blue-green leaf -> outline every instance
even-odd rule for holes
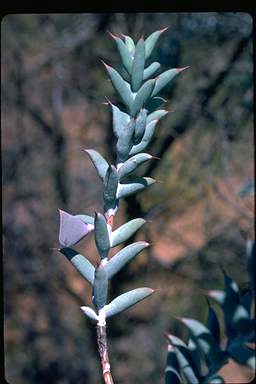
[[[96,269],[95,271],[95,275],[93,287],[93,303],[95,307],[98,311],[104,307],[106,303],[107,299],[108,287],[108,278],[106,269],[104,265],[100,264]]]
[[[160,108],[167,102],[164,98],[158,96],[150,98],[148,102],[146,103],[145,108],[148,112],[149,114]]]
[[[134,142],[137,144],[139,140],[143,137],[145,131],[147,118],[147,110],[143,108],[142,108],[136,118],[135,124],[134,137]]]
[[[139,177],[131,179],[130,180],[130,181],[124,184],[119,184],[117,191],[117,198],[119,199],[141,191],[147,187],[150,186],[156,182],[153,178],[147,177]]]
[[[185,67],[183,68],[175,68],[165,71],[159,75],[156,79],[155,84],[155,86],[152,92],[151,97],[155,96],[157,94],[172,80],[181,72],[187,68],[189,67]]]
[[[144,69],[143,76],[143,80],[146,80],[154,74],[160,67],[161,66],[160,63],[156,62],[152,62],[154,63],[151,63],[148,67]]]
[[[171,344],[174,348],[175,353],[179,364],[180,370],[184,375],[187,379],[188,383],[199,384],[200,375],[199,374],[195,365],[190,351],[185,343],[177,337],[169,334],[168,338]]]
[[[120,38],[116,36],[111,33],[112,38],[115,40],[117,46],[121,59],[122,63],[124,67],[128,73],[131,73],[132,69],[132,57],[131,53],[128,48],[126,44]]]
[[[167,110],[159,109],[161,110],[157,110],[151,113],[147,116],[147,119],[146,124],[148,124],[154,120],[158,120],[167,114],[168,114],[168,111]]]
[[[180,373],[179,365],[175,351],[174,347],[170,344],[168,345],[167,362],[166,360],[165,374],[165,384],[181,384],[182,382],[181,376]]]
[[[60,216],[59,242],[63,246],[71,246],[77,243],[90,232],[95,228],[92,224],[86,223],[78,217],[70,214],[62,210],[59,210]]]
[[[78,215],[73,216],[77,218],[78,218],[84,222],[85,224],[89,224],[93,225],[94,228],[94,217],[87,215],[82,214],[78,214]]]
[[[145,59],[148,59],[152,52],[161,34],[168,29],[168,27],[154,32],[145,40]]]
[[[123,38],[124,36],[125,42],[125,43],[129,51],[132,55],[133,57],[135,50],[135,45],[133,39],[129,36],[122,34]]]
[[[128,125],[124,127],[123,128],[122,132],[120,132],[119,138],[118,138],[116,146],[117,156],[117,162],[120,163],[124,162],[128,157],[133,144],[132,138],[133,138],[134,131],[135,127],[135,119],[131,119]]]
[[[116,168],[112,165],[108,167],[108,169],[105,176],[103,185],[104,185],[103,197],[104,201],[104,211],[106,212],[110,209],[115,209],[117,205],[116,193],[118,184],[118,176]]]
[[[114,255],[108,262],[106,265],[109,280],[113,276],[125,265],[129,262],[138,254],[144,249],[150,245],[147,242],[143,241],[138,241],[127,246]]]
[[[89,155],[89,156],[92,162],[96,169],[99,176],[102,180],[104,180],[107,170],[109,166],[108,162],[104,159],[102,155],[96,151],[92,149],[88,149],[84,151]]]
[[[145,45],[144,40],[142,37],[138,42],[136,46],[133,63],[132,62],[131,82],[132,91],[136,93],[139,89],[141,85],[143,78],[145,59]]]
[[[110,248],[110,242],[108,230],[106,220],[104,216],[100,213],[95,212],[95,242],[101,258],[102,259],[106,258],[108,256],[108,252]]]
[[[129,83],[127,83],[115,69],[111,67],[104,63],[109,75],[114,88],[116,91],[120,96],[124,104],[131,110],[133,103],[133,95],[131,91]]]
[[[123,163],[121,167],[119,168],[118,173],[119,180],[121,180],[132,172],[140,165],[146,161],[147,161],[153,158],[154,157],[149,154],[145,153],[139,153],[141,154],[137,154],[131,157]]]
[[[151,295],[154,291],[153,289],[144,287],[142,288],[138,288],[125,293],[119,296],[109,303],[106,307],[106,318],[107,318],[123,311],[134,305],[140,301]]]
[[[80,307],[84,314],[92,320],[97,322],[98,320],[98,316],[93,309],[87,306],[83,306],[81,307]]]
[[[84,256],[80,254],[76,251],[70,248],[66,247],[61,249],[60,248],[60,252],[66,256],[66,257],[72,264],[88,282],[92,285],[93,285],[94,278],[95,268]]]
[[[113,130],[117,138],[121,135],[123,130],[127,127],[130,121],[130,116],[126,113],[122,111],[116,106],[111,103],[110,104],[112,108],[113,122]]]
[[[149,99],[153,90],[155,86],[155,79],[150,79],[145,82],[138,91],[131,105],[130,112],[131,117],[134,117],[141,109]]]
[[[158,121],[159,120],[153,120],[147,125],[146,126],[143,137],[142,137],[141,141],[137,144],[133,145],[129,153],[129,155],[133,155],[138,153],[144,150],[149,144],[154,134],[156,125]]]
[[[218,318],[213,308],[208,304],[208,319],[207,326],[211,333],[217,345],[220,345],[220,326]]]
[[[137,219],[133,219],[122,225],[111,233],[111,247],[114,247],[120,244],[125,241],[134,234],[137,230],[141,228],[144,223],[146,222],[144,219],[140,218],[135,218]]]

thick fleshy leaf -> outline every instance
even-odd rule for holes
[[[130,113],[131,117],[134,117],[141,109],[149,99],[153,90],[155,86],[155,79],[150,79],[145,82],[138,91],[131,105]]]
[[[124,127],[123,128],[122,132],[120,132],[120,135],[117,141],[116,147],[117,155],[117,162],[120,163],[124,162],[128,157],[133,144],[132,138],[133,138],[134,131],[135,127],[135,119],[131,119],[128,125]]]
[[[86,223],[78,217],[71,215],[63,210],[59,210],[60,216],[59,242],[63,246],[68,247],[73,245],[77,243],[90,232],[95,228],[92,224]]]
[[[125,265],[129,262],[144,249],[149,246],[149,243],[142,241],[138,241],[127,246],[114,255],[108,262],[106,265],[109,280],[113,276]]]
[[[221,350],[217,343],[215,342],[211,333],[207,327],[203,324],[195,319],[185,318],[181,318],[182,323],[186,325],[190,331],[193,338],[195,342],[199,347],[204,354],[206,358],[206,363],[210,371],[216,370],[220,368],[226,360],[227,356],[225,352]]]
[[[183,373],[186,378],[188,382],[188,383],[199,384],[200,380],[200,376],[195,365],[190,351],[185,343],[177,337],[172,335],[168,335],[168,338],[170,342],[173,346],[176,354],[180,369]]]
[[[136,144],[140,141],[144,134],[146,126],[147,118],[147,110],[143,108],[144,109],[141,109],[135,121],[134,140],[134,141]]]
[[[146,80],[154,74],[160,67],[161,66],[160,63],[156,62],[152,62],[154,63],[151,63],[148,67],[144,69],[143,76],[143,80]]]
[[[95,275],[93,289],[93,303],[95,307],[98,311],[104,307],[106,303],[107,299],[108,289],[108,278],[106,269],[104,265],[100,264],[96,269],[95,271]]]
[[[86,259],[83,255],[80,254],[76,251],[70,248],[66,247],[61,249],[60,248],[60,252],[66,256],[66,257],[72,264],[88,282],[92,285],[93,285],[94,280],[95,268],[91,263],[90,261]]]
[[[145,59],[148,59],[150,56],[161,34],[168,29],[168,27],[154,32],[150,35],[150,37],[149,35],[145,41]]]
[[[103,185],[104,185],[103,197],[104,201],[104,210],[105,212],[109,210],[110,209],[115,209],[117,205],[116,193],[118,184],[118,176],[116,168],[112,165],[108,167],[108,169],[105,176]]]
[[[211,290],[207,292],[207,295],[221,305],[223,305],[225,300],[226,294],[224,291],[220,290]]]
[[[109,66],[104,63],[109,75],[113,86],[116,91],[120,96],[124,104],[130,109],[132,108],[133,102],[133,95],[131,91],[129,83],[127,83],[115,69]]]
[[[118,173],[119,180],[121,180],[132,172],[140,165],[146,161],[147,161],[153,158],[150,154],[144,153],[139,153],[141,154],[137,154],[131,157],[123,163],[121,167],[119,168]]]
[[[132,55],[133,57],[135,50],[135,44],[132,38],[129,36],[122,34],[122,35],[124,38],[125,43],[129,51]]]
[[[154,289],[142,287],[144,288],[138,288],[125,293],[119,296],[109,303],[106,307],[106,318],[107,318],[123,311],[134,305],[152,294],[155,291],[153,290]]]
[[[151,97],[155,96],[157,94],[172,80],[181,72],[187,68],[188,67],[183,67],[185,68],[174,68],[166,71],[160,74],[156,79],[155,86],[152,92]]]
[[[101,259],[103,259],[107,257],[109,249],[110,249],[110,242],[107,224],[104,215],[101,214],[96,212],[95,215],[95,239],[96,245],[100,255]]]
[[[126,113],[122,111],[116,106],[114,104],[110,103],[111,107],[112,107],[113,125],[113,130],[117,139],[121,134],[124,128],[127,127],[130,121],[130,116]]]
[[[158,120],[167,114],[168,114],[168,111],[167,110],[159,109],[161,110],[157,110],[149,114],[147,118],[146,124],[148,124],[154,120]]]
[[[131,73],[132,69],[132,55],[124,41],[118,37],[111,34],[111,35],[115,41],[121,58],[122,63],[124,67],[128,73]]]
[[[81,309],[85,315],[91,319],[92,320],[97,322],[98,320],[98,316],[93,309],[87,306],[82,306]]]
[[[217,345],[220,345],[220,326],[218,318],[213,308],[208,304],[208,318],[207,327],[211,333]]]
[[[181,376],[180,373],[179,365],[176,354],[174,348],[170,343],[168,346],[167,361],[166,360],[165,374],[165,384],[181,384],[182,382]]]
[[[109,166],[108,162],[104,159],[102,155],[96,151],[92,149],[88,149],[84,151],[89,155],[89,156],[91,160],[94,165],[99,176],[102,180],[104,180],[107,170]]]
[[[251,308],[253,299],[253,295],[251,290],[250,289],[248,290],[244,293],[243,294],[241,297],[240,301],[241,303],[247,311],[249,315],[251,311]]]
[[[133,63],[132,62],[131,82],[132,91],[136,93],[139,89],[142,83],[144,70],[145,58],[145,45],[144,40],[142,37],[138,42],[136,46]]]
[[[208,377],[204,380],[204,384],[225,384],[225,382],[223,378],[219,375],[218,375],[214,374],[216,375],[212,375]]]
[[[147,125],[146,126],[143,137],[142,137],[141,141],[137,144],[133,145],[129,153],[129,155],[133,155],[138,153],[144,150],[149,144],[154,134],[156,125],[158,121],[159,120],[153,120]]]
[[[150,186],[156,182],[153,178],[147,177],[139,177],[131,179],[128,183],[123,184],[119,184],[117,191],[117,198],[122,198],[138,192],[143,190],[147,187]]]
[[[125,241],[133,235],[136,231],[142,227],[142,225],[147,221],[141,218],[135,218],[137,219],[133,219],[122,225],[111,233],[111,247],[114,247],[120,244]]]
[[[193,338],[191,337],[190,337],[187,344],[187,347],[190,352],[194,365],[196,368],[197,372],[197,376],[200,377],[201,375],[201,353],[200,349],[196,343],[195,343]]]

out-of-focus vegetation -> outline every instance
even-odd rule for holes
[[[222,287],[221,264],[244,290],[247,284],[244,251],[246,240],[254,235],[254,195],[240,193],[254,180],[252,50],[252,17],[247,13],[152,13],[44,14],[8,15],[2,21],[2,157],[4,309],[5,373],[8,383],[89,384],[101,381],[100,364],[95,344],[95,329],[80,311],[80,305],[91,305],[88,301],[90,288],[58,251],[59,207],[73,214],[84,212],[91,215],[102,206],[101,186],[94,169],[82,149],[95,148],[111,161],[115,142],[112,133],[110,108],[104,104],[106,96],[115,103],[117,99],[100,60],[117,67],[119,61],[115,45],[107,32],[129,34],[136,40],[143,34],[147,36],[155,30],[170,26],[159,41],[154,56],[165,68],[191,66],[161,93],[168,101],[170,113],[160,121],[149,152],[161,159],[144,168],[142,173],[162,181],[145,192],[129,198],[121,205],[117,226],[129,218],[143,217],[152,221],[137,235],[153,244],[114,279],[111,289],[114,296],[142,283],[159,289],[153,298],[113,319],[108,327],[110,355],[113,367],[113,375],[118,384],[163,382],[166,350],[165,331],[181,336],[183,331],[171,316],[180,315],[204,320],[207,308],[199,289],[217,289]],[[227,381],[247,382],[251,373],[238,366],[227,367],[222,375]],[[91,235],[80,244],[81,251],[94,263],[97,254]]]

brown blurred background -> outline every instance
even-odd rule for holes
[[[181,315],[206,321],[207,303],[199,289],[220,289],[224,286],[220,265],[245,289],[247,284],[245,246],[247,238],[253,238],[254,208],[253,194],[249,192],[254,181],[252,18],[248,13],[105,13],[83,14],[32,14],[8,15],[2,21],[2,170],[3,206],[4,347],[6,380],[11,384],[92,384],[101,382],[100,366],[95,341],[95,327],[81,312],[80,305],[91,305],[91,288],[58,251],[59,208],[73,214],[83,213],[93,215],[95,210],[102,211],[102,187],[93,166],[82,149],[93,147],[113,163],[115,142],[112,131],[111,112],[104,103],[106,95],[114,104],[120,102],[112,88],[100,59],[118,69],[120,61],[115,45],[108,32],[129,34],[137,41],[142,34],[146,37],[155,30],[170,26],[157,43],[152,59],[160,61],[163,68],[191,66],[163,90],[162,96],[168,100],[167,108],[171,112],[158,123],[156,135],[147,152],[162,158],[139,169],[139,174],[155,177],[160,182],[141,193],[122,201],[115,225],[120,225],[132,218],[143,217],[150,220],[137,235],[135,239],[147,239],[152,245],[114,278],[110,289],[110,299],[132,288],[143,286],[157,288],[157,292],[150,298],[112,319],[108,324],[109,346],[114,378],[118,384],[163,383],[167,344],[164,333],[169,332],[185,338],[186,331],[173,317]],[[250,376],[250,371],[231,363],[222,370],[227,382],[246,382]],[[96,264],[97,256],[92,233],[75,247]]]

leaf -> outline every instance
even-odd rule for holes
[[[220,326],[218,318],[215,311],[214,310],[208,303],[208,320],[207,327],[211,333],[217,345],[220,345]]]
[[[131,87],[133,92],[137,92],[139,89],[141,85],[143,78],[145,59],[145,45],[144,40],[142,37],[138,42],[135,49],[134,59],[132,64],[131,81]]]
[[[110,259],[106,265],[109,280],[113,276],[125,265],[129,262],[144,249],[150,245],[148,243],[143,241],[139,241],[129,245],[124,248],[117,253]]]
[[[228,348],[228,350],[230,357],[238,363],[244,365],[249,365],[251,358],[254,358],[255,360],[255,350],[245,346],[235,345],[231,347],[233,348]]]
[[[119,184],[117,191],[117,198],[119,199],[130,195],[134,193],[136,193],[155,183],[156,182],[153,178],[147,177],[139,177],[131,179],[128,183],[123,184]]]
[[[196,368],[198,377],[202,376],[201,375],[201,353],[200,349],[196,343],[194,341],[192,337],[189,337],[188,343],[187,347],[190,352],[194,365]]]
[[[104,216],[100,213],[95,212],[95,239],[96,245],[100,255],[101,259],[103,259],[107,257],[109,249],[110,249],[110,242],[108,230],[106,220]]]
[[[148,101],[155,86],[155,79],[150,79],[145,82],[138,91],[131,105],[130,112],[131,117],[134,117],[137,113],[145,104]]]
[[[95,307],[98,311],[104,307],[106,303],[107,299],[108,287],[108,280],[107,273],[106,269],[104,265],[100,264],[96,269],[95,271],[95,275],[93,289],[93,303]]]
[[[151,97],[155,96],[157,94],[172,80],[181,72],[187,68],[189,67],[185,67],[183,68],[175,68],[165,71],[159,75],[156,79],[155,84],[155,86],[152,92]]]
[[[148,67],[144,69],[143,76],[143,80],[146,80],[154,74],[160,67],[161,66],[160,63],[156,62],[152,62],[154,63],[151,63]]]
[[[148,124],[154,120],[158,120],[167,114],[168,114],[168,111],[167,110],[159,109],[161,110],[157,110],[153,112],[148,115],[146,123]]]
[[[169,344],[168,347],[167,359],[166,363],[165,374],[165,384],[180,384],[183,382],[182,381],[180,373],[179,365],[175,351],[172,345]]]
[[[103,185],[104,185],[103,197],[104,201],[104,212],[108,211],[110,209],[115,209],[117,205],[116,193],[118,184],[118,176],[116,168],[112,165],[110,165],[107,171],[105,176]]]
[[[130,116],[126,113],[122,111],[116,106],[111,103],[110,104],[112,108],[113,122],[113,129],[115,134],[117,138],[121,135],[122,131],[127,127],[130,121]]]
[[[212,335],[208,328],[205,325],[198,321],[190,318],[181,318],[182,323],[186,325],[190,332],[195,342],[198,346],[205,356],[207,365],[210,371],[214,371],[218,370],[222,366],[224,361],[226,361],[227,357],[226,353],[219,348],[218,344],[214,340]]]
[[[106,318],[110,317],[125,310],[139,302],[152,294],[155,291],[153,290],[154,289],[142,287],[144,288],[138,288],[125,293],[119,296],[109,303],[106,307]]]
[[[60,215],[60,219],[59,240],[60,244],[64,246],[71,246],[77,243],[90,232],[95,228],[92,224],[83,223],[85,222],[78,217],[72,215],[62,210],[59,210]]]
[[[220,290],[211,290],[209,291],[208,291],[207,295],[211,298],[212,298],[221,305],[223,305],[225,300],[226,295],[224,291]]]
[[[134,132],[135,126],[135,120],[131,119],[128,125],[124,127],[123,128],[122,132],[120,132],[120,135],[117,141],[116,147],[117,155],[117,162],[120,163],[124,162],[128,157],[133,144],[132,140]]]
[[[135,45],[133,39],[129,36],[122,34],[123,38],[124,36],[125,42],[125,43],[129,51],[132,55],[133,57],[135,50]]]
[[[147,110],[143,108],[144,109],[141,109],[135,121],[134,140],[135,143],[139,143],[138,142],[143,136],[145,131],[147,118]]]
[[[128,73],[131,73],[132,69],[132,58],[131,53],[128,48],[126,44],[118,37],[111,34],[112,38],[115,40],[121,59],[122,63],[124,67]]]
[[[145,131],[140,143],[133,145],[129,153],[129,155],[133,155],[144,150],[147,147],[151,140],[154,134],[156,125],[158,121],[159,120],[153,120],[147,125],[146,126]]]
[[[81,307],[80,307],[84,314],[92,320],[94,321],[98,321],[98,316],[93,309],[87,306],[83,306]]]
[[[92,162],[95,167],[98,174],[101,179],[104,180],[107,170],[109,166],[108,162],[103,158],[103,156],[96,151],[92,149],[86,149],[88,150],[84,150],[89,156]]]
[[[60,252],[65,255],[65,256],[80,273],[92,286],[94,281],[95,268],[84,256],[80,254],[76,251],[70,248],[66,247],[61,249],[60,248]]]
[[[144,223],[146,222],[144,219],[140,218],[135,218],[137,219],[133,219],[122,225],[111,233],[111,247],[114,247],[120,244],[125,241],[134,234],[137,230],[141,228]]]
[[[207,383],[212,384],[225,384],[225,382],[223,378],[221,376],[214,374],[215,375],[211,375],[205,379],[204,383],[207,384]]]
[[[140,165],[146,161],[147,161],[153,158],[150,154],[144,153],[139,153],[141,154],[137,154],[131,157],[123,163],[121,167],[119,168],[118,173],[119,180],[120,180],[128,175],[132,172]]]
[[[132,108],[133,102],[133,96],[130,87],[129,83],[127,83],[115,69],[111,67],[104,63],[103,63],[108,72],[109,75],[113,86],[116,91],[120,96],[124,104],[130,109]]]
[[[154,32],[145,40],[145,59],[148,59],[152,52],[161,34],[168,29],[168,27]]]
[[[188,383],[199,384],[200,375],[195,365],[190,351],[184,342],[177,337],[172,335],[168,335],[168,338],[173,346],[176,354],[180,369],[181,370],[188,381]]]

